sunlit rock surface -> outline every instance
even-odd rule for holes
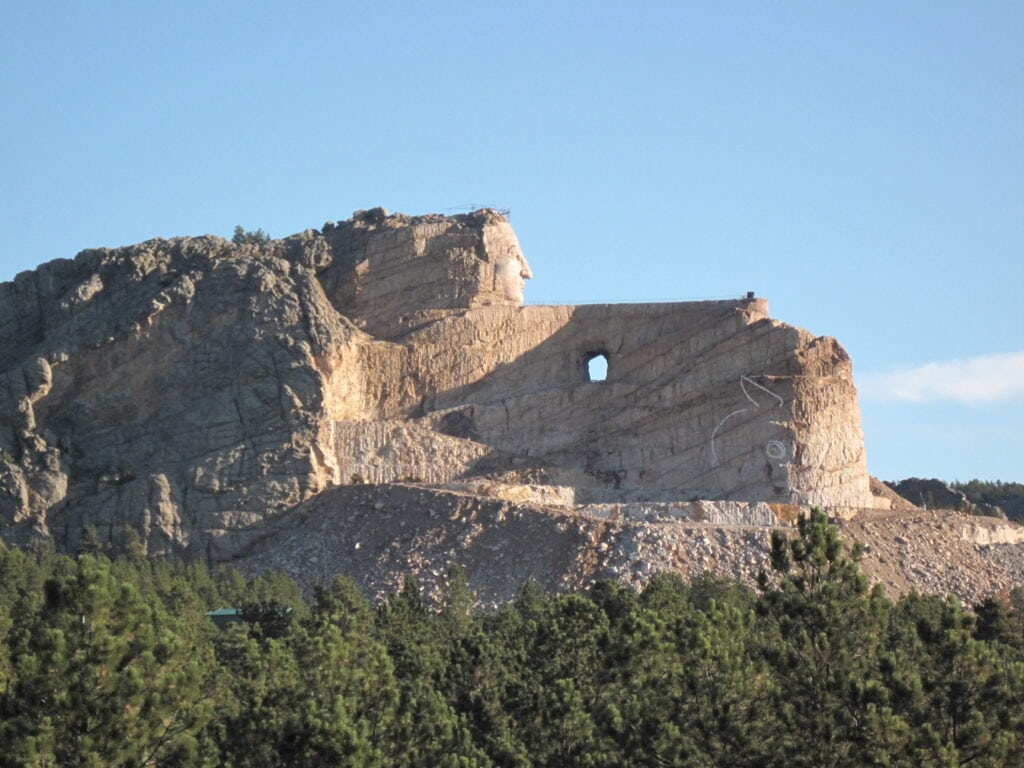
[[[215,236],[154,240],[125,248],[85,250],[74,259],[53,261],[0,286],[0,529],[6,541],[23,544],[46,535],[73,552],[87,524],[116,546],[126,526],[139,533],[151,554],[175,553],[220,560],[245,557],[259,541],[263,553],[299,518],[330,503],[329,489],[400,483],[433,489],[420,497],[426,515],[446,494],[499,501],[596,525],[685,524],[770,526],[785,523],[809,504],[845,511],[890,503],[871,494],[850,359],[838,343],[769,318],[767,301],[753,297],[707,302],[524,307],[523,290],[531,268],[507,219],[490,209],[452,217],[391,215],[375,209],[279,240],[240,247]],[[588,363],[597,356],[607,360],[607,379],[591,382]]]

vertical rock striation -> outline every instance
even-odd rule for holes
[[[523,281],[532,276],[514,233],[502,215],[486,210],[455,217],[390,215],[376,208],[340,222],[261,245],[236,245],[215,237],[156,240],[125,248],[89,250],[0,283],[0,533],[11,542],[47,535],[73,550],[87,524],[115,543],[126,526],[139,532],[151,553],[183,553],[219,559],[237,556],[270,531],[279,515],[334,485],[408,481],[432,484],[473,481],[557,486],[582,503],[712,499],[857,507],[872,505],[850,360],[838,343],[770,319],[764,299],[690,303],[523,307]],[[589,381],[586,362],[599,353],[609,361],[606,381]]]

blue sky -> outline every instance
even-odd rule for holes
[[[732,297],[752,289],[771,300],[773,317],[840,339],[854,358],[871,473],[889,480],[913,475],[1024,481],[1024,4],[1017,2],[645,2],[548,2],[540,3],[0,2],[0,279],[87,247],[129,244],[157,236],[210,233],[229,236],[236,223],[282,236],[377,205],[408,213],[449,212],[478,204],[507,207],[535,276],[527,286],[527,303],[570,303]]]

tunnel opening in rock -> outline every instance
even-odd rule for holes
[[[601,351],[587,353],[585,362],[585,366],[588,382],[602,382],[607,380],[608,374],[608,366],[609,360],[607,352]]]

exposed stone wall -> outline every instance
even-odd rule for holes
[[[848,356],[833,339],[821,339],[767,318],[767,302],[759,299],[700,303],[558,307],[487,308],[452,316],[407,336],[413,378],[422,384],[423,406],[430,413],[456,414],[475,439],[529,463],[586,474],[595,488],[620,492],[627,499],[726,498],[870,507],[862,436]],[[588,382],[585,368],[587,354],[600,351],[609,355],[608,378],[603,382]]]
[[[335,307],[362,329],[380,339],[392,338],[431,318],[436,311],[492,305],[522,305],[524,280],[533,277],[512,228],[500,214],[485,210],[453,217],[388,215],[381,209],[359,212],[348,221],[325,225],[324,234],[334,256],[331,265],[322,271],[321,278]]]
[[[235,247],[217,237],[149,242],[125,249],[89,251],[17,278],[14,285],[35,285],[35,292],[2,287],[11,316],[41,313],[34,345],[17,336],[2,351],[6,392],[0,395],[0,437],[9,459],[0,470],[0,508],[5,537],[18,541],[42,532],[72,547],[84,525],[96,525],[103,535],[115,540],[124,524],[143,531],[153,552],[170,551],[211,542],[211,531],[245,527],[318,491],[335,481],[333,453],[317,450],[330,423],[323,417],[323,376],[316,366],[317,357],[343,348],[354,331],[330,306],[312,270],[284,257],[291,243],[278,242],[263,250]],[[26,370],[47,383],[25,391]]]
[[[90,250],[0,283],[0,531],[15,542],[46,534],[72,550],[87,524],[115,542],[125,525],[139,530],[152,552],[190,551],[218,558],[234,556],[267,532],[271,520],[334,485],[412,480],[435,484],[472,481],[557,487],[588,503],[669,502],[699,499],[860,506],[871,504],[850,361],[838,343],[771,320],[764,299],[696,303],[572,306],[522,306],[522,286],[531,273],[508,221],[491,210],[454,217],[393,217],[378,209],[260,246],[237,246],[215,237],[156,240],[125,248]],[[585,360],[598,351],[610,360],[606,382],[588,382]]]

